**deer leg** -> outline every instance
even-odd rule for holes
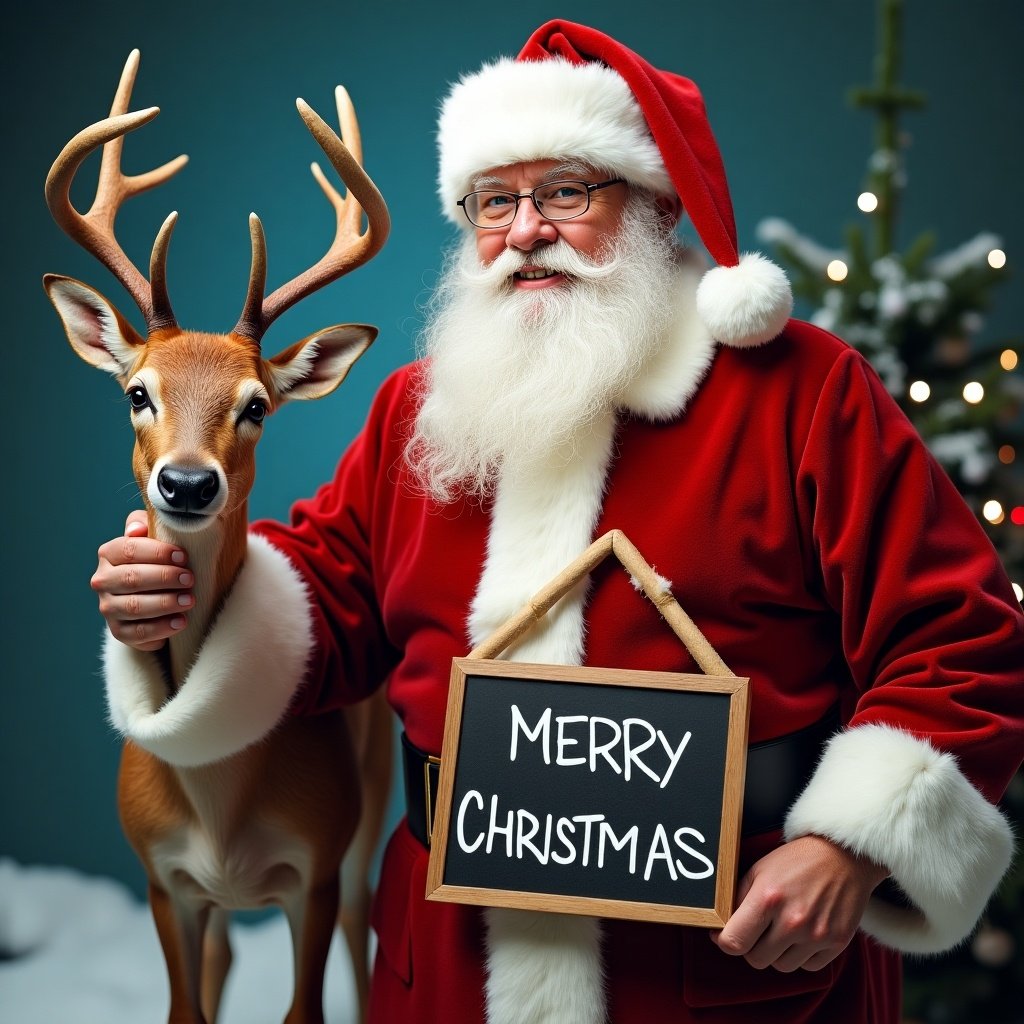
[[[233,956],[228,933],[229,912],[215,906],[211,910],[203,938],[200,1001],[203,1012],[209,1024],[214,1024],[217,1018],[226,979],[232,964]]]
[[[368,880],[368,859],[364,859],[361,841],[363,830],[361,826],[353,846],[342,867],[341,884],[343,893],[338,920],[350,959],[358,1009],[358,1021],[365,1023],[369,990],[369,928],[370,890]],[[371,836],[368,844],[371,855],[375,836]]]
[[[364,1022],[367,1017],[369,989],[369,928],[371,889],[369,880],[373,858],[380,840],[392,782],[393,734],[392,715],[382,689],[365,702],[346,708],[346,719],[357,750],[360,773],[362,811],[355,836],[342,865],[342,897],[338,923],[345,938],[351,962],[358,1005],[358,1020]]]
[[[319,886],[286,901],[284,908],[292,935],[294,959],[294,990],[293,1001],[283,1024],[323,1024],[323,984],[327,957],[332,939],[337,915],[340,887],[338,873],[333,873],[329,879]]]
[[[208,1024],[201,1009],[199,996],[202,938],[208,909],[194,910],[174,901],[166,891],[151,883],[149,887],[149,902],[166,963],[170,990],[170,1004],[168,1024]]]

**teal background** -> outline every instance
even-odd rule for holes
[[[409,358],[450,229],[436,210],[433,135],[437,103],[449,81],[489,57],[516,51],[535,27],[554,15],[590,23],[620,38],[656,65],[683,72],[700,82],[730,176],[741,246],[754,248],[757,221],[777,214],[828,246],[840,246],[842,224],[859,216],[855,204],[872,144],[873,120],[845,106],[846,89],[870,79],[875,44],[874,5],[869,0],[705,3],[630,2],[485,4],[195,2],[168,5],[52,2],[4,18],[4,220],[2,330],[5,358],[2,442],[4,589],[2,680],[0,684],[0,852],[26,863],[61,863],[122,878],[141,892],[142,874],[117,824],[114,792],[118,742],[106,724],[97,655],[102,625],[88,584],[99,544],[121,530],[125,515],[139,504],[130,468],[131,430],[117,383],[75,358],[38,282],[48,270],[78,277],[107,294],[137,324],[139,317],[118,284],[52,225],[41,194],[48,166],[72,133],[105,115],[124,59],[138,45],[143,60],[132,106],[160,105],[163,113],[126,142],[125,169],[139,172],[186,151],[190,165],[165,187],[137,199],[122,212],[118,233],[128,253],[145,264],[156,228],[171,208],[181,213],[169,260],[171,295],[180,323],[211,330],[228,330],[241,309],[248,269],[247,213],[257,210],[268,235],[271,288],[313,263],[330,240],[334,220],[307,167],[319,155],[293,108],[299,94],[333,122],[333,85],[342,81],[353,95],[363,130],[366,165],[390,204],[395,228],[386,249],[372,264],[293,308],[272,327],[263,345],[269,355],[322,326],[348,320],[376,323],[382,335],[339,392],[322,402],[288,408],[267,427],[251,509],[254,516],[279,516],[326,477],[363,418],[374,389],[388,371]],[[987,229],[1001,233],[1012,265],[1024,245],[1024,214],[1020,199],[1024,82],[1019,65],[1024,8],[1017,0],[910,0],[906,7],[903,81],[930,94],[928,110],[907,116],[909,181],[901,242],[935,228],[943,252]],[[990,340],[1021,334],[1024,300],[1013,283],[1000,291],[984,337]],[[75,193],[82,208],[91,201],[96,160],[83,168]]]

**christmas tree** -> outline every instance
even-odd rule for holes
[[[939,255],[935,234],[925,232],[900,252],[896,244],[900,200],[907,183],[900,118],[906,111],[923,109],[926,97],[899,84],[902,0],[879,0],[879,42],[873,86],[852,90],[851,104],[873,113],[877,133],[858,206],[866,219],[847,226],[843,248],[832,249],[800,233],[780,218],[762,221],[757,232],[789,267],[795,295],[812,306],[811,321],[841,336],[866,356],[977,515],[1003,561],[1020,601],[1024,582],[1024,377],[1018,369],[1018,339],[987,340],[984,336],[984,317],[997,287],[1007,278],[1006,257],[998,237],[985,232]],[[993,1024],[1024,1021],[1024,858],[1018,858],[1016,869],[1000,888],[974,938],[962,947],[940,958],[906,960],[905,1019],[946,1024]],[[1024,836],[1024,776],[1018,773],[1001,804],[1017,835]]]

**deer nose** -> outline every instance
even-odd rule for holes
[[[182,512],[199,512],[206,508],[216,497],[219,487],[219,480],[215,471],[184,469],[172,466],[164,466],[158,474],[157,485],[161,495],[172,509]]]

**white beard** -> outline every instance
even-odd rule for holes
[[[672,314],[681,249],[649,197],[637,195],[626,206],[620,229],[602,259],[592,261],[561,240],[528,254],[508,249],[487,267],[480,264],[472,236],[455,249],[438,289],[420,345],[428,366],[420,383],[423,400],[405,456],[422,490],[441,503],[463,494],[491,496],[500,473],[508,481],[564,448],[570,458],[574,439],[598,417],[615,407],[623,393],[661,349]],[[565,273],[567,285],[534,290],[512,289],[512,273],[529,263]]]

